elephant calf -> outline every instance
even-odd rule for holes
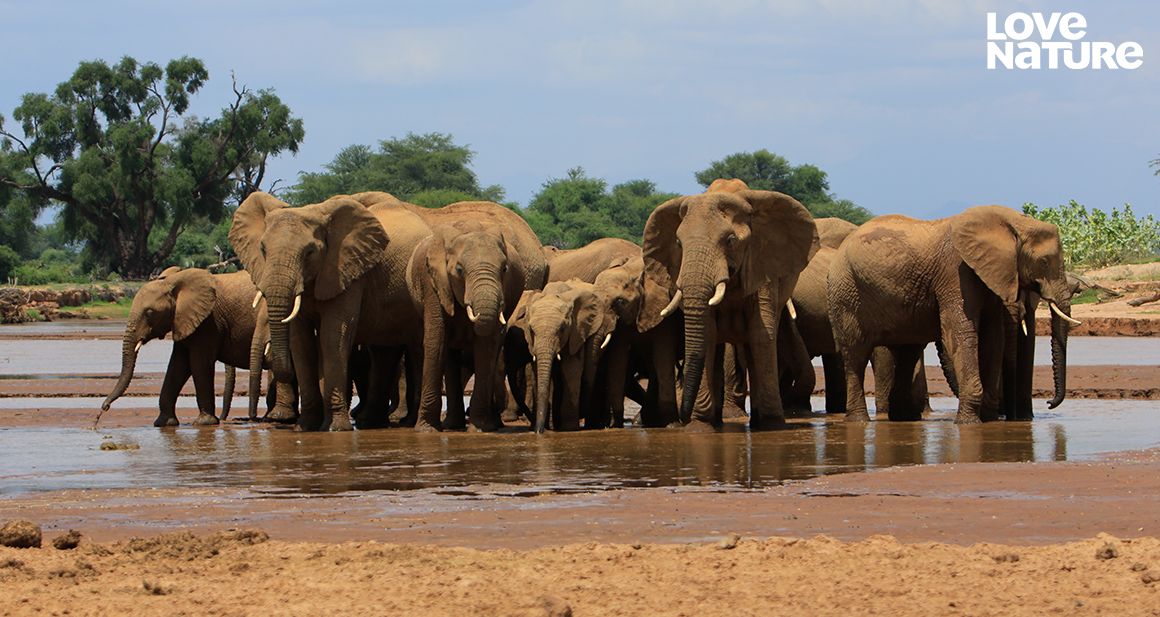
[[[159,398],[159,415],[153,426],[175,426],[179,424],[174,410],[181,389],[192,375],[194,382],[199,415],[193,424],[210,425],[220,423],[215,414],[214,395],[215,362],[221,361],[232,371],[233,367],[248,367],[256,319],[251,303],[257,291],[247,273],[213,274],[201,269],[183,269],[168,268],[158,279],[145,283],[134,297],[122,342],[122,369],[117,383],[102,405],[102,410],[108,410],[113,402],[123,395],[132,379],[138,352],[145,343],[171,333],[174,345]],[[232,393],[232,379],[228,379],[222,417],[227,414]]]

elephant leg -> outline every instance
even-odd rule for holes
[[[404,414],[398,421],[399,425],[405,427],[412,427],[416,424],[420,407],[419,402],[421,391],[420,385],[422,380],[421,367],[422,367],[421,348],[417,345],[408,345],[405,351],[403,364],[404,372],[404,385],[403,402],[405,406]]]
[[[982,385],[982,397],[980,407],[980,418],[984,421],[993,421],[998,419],[1002,410],[1003,396],[1003,369],[1011,363],[1006,361],[1006,338],[1009,330],[1008,325],[1015,326],[1014,322],[1007,317],[1004,310],[1000,309],[989,311],[989,316],[982,321],[982,329],[980,333],[980,346],[978,358],[980,378]]]
[[[373,351],[369,347],[362,345],[355,345],[349,355],[347,370],[348,378],[344,384],[344,395],[346,401],[353,401],[356,393],[359,399],[358,404],[352,407],[350,413],[353,418],[360,418],[369,408],[367,404],[370,399],[372,362]],[[323,359],[327,354],[323,352]]]
[[[580,411],[579,406],[582,386],[583,358],[582,354],[565,355],[558,363],[559,369],[558,373],[559,377],[556,384],[559,395],[559,403],[554,406],[556,421],[554,431],[575,431],[580,429]]]
[[[826,405],[825,409],[827,413],[846,413],[846,378],[841,355],[837,353],[822,354],[823,371]]]
[[[755,312],[748,321],[746,358],[750,368],[750,394],[751,398],[750,423],[751,429],[779,428],[785,425],[785,418],[779,385],[779,359],[777,353],[779,318],[782,304],[774,298],[767,297],[766,292],[761,292]]]
[[[786,313],[780,317],[779,332],[777,342],[782,374],[788,378],[780,387],[786,413],[797,416],[810,415],[812,411],[810,399],[816,384],[816,379],[811,358],[796,324]]]
[[[895,374],[896,370],[895,351],[893,347],[883,346],[876,346],[870,354],[871,371],[874,377],[875,393],[875,418],[884,420],[892,417],[892,405],[896,402],[894,394],[897,379]]]
[[[324,415],[321,430],[338,431],[353,431],[350,414],[350,398],[347,394],[350,380],[349,360],[353,346],[353,333],[357,331],[358,323],[357,316],[331,317],[325,314],[319,328],[319,347],[321,351],[321,364],[323,375],[323,382],[326,392],[324,403]],[[369,396],[369,382],[366,387],[359,390],[360,397]]]
[[[200,347],[190,348],[190,370],[192,374],[199,414],[192,424],[201,426],[210,425],[217,425],[219,421],[215,414],[214,378],[216,370],[216,350],[209,350]]]
[[[445,358],[446,353],[444,348],[445,326],[442,311],[437,302],[428,301],[424,314],[424,325],[422,355],[422,382],[418,410],[418,418],[414,428],[420,431],[434,431],[441,430],[442,390],[444,380]]]
[[[383,428],[389,426],[393,402],[397,404],[400,362],[402,354],[402,348],[373,346],[370,349],[370,367],[366,388],[360,387],[360,402],[358,406],[362,410],[357,416],[353,409],[351,413],[359,429],[368,428]]]
[[[679,423],[676,365],[676,341],[675,322],[658,327],[664,329],[653,337],[652,354],[653,363],[650,383],[655,379],[656,387],[656,413],[654,418],[644,418],[643,426],[662,427]],[[670,318],[669,322],[677,321]]]
[[[294,422],[298,415],[295,407],[297,397],[293,383],[278,381],[271,371],[269,390],[272,394],[272,399],[268,405],[267,420],[279,422]]]
[[[980,377],[978,357],[979,346],[978,334],[973,323],[966,318],[961,312],[956,315],[953,311],[948,311],[941,319],[941,338],[947,354],[952,362],[958,386],[959,404],[955,422],[961,424],[981,422],[980,413],[982,398],[982,383]]]
[[[220,418],[221,421],[225,421],[228,417],[232,405],[232,401],[236,384],[236,368],[232,366],[225,366],[225,379],[222,403],[222,412]]]
[[[447,411],[443,423],[443,428],[449,430],[465,430],[467,426],[466,421],[466,410],[464,404],[463,368],[459,352],[453,350],[448,353],[444,363],[444,378],[447,402]],[[477,380],[475,387],[479,385]]]
[[[298,390],[299,411],[296,429],[302,431],[317,431],[323,426],[323,402],[320,386],[318,342],[315,336],[313,327],[301,318],[291,322],[289,338],[292,358]]]
[[[746,368],[740,354],[734,345],[728,343],[725,349],[724,362],[725,398],[723,413],[723,418],[745,417],[746,394]]]
[[[624,428],[624,406],[627,381],[630,377],[628,368],[630,351],[628,344],[623,341],[614,341],[605,355],[604,382],[606,389],[605,394],[604,405],[609,411],[611,426],[615,428]]]
[[[498,405],[495,396],[496,387],[500,377],[499,356],[503,339],[499,335],[483,340],[477,339],[473,351],[473,363],[475,371],[475,387],[470,401],[469,418],[472,427],[477,430],[487,432],[498,430],[502,425],[500,418],[502,404]]]
[[[190,376],[190,368],[187,350],[182,346],[174,345],[163,382],[159,398],[159,417],[153,422],[154,427],[178,426],[179,422],[175,412],[176,403],[182,389]]]
[[[869,345],[863,344],[849,345],[841,347],[841,355],[845,371],[846,395],[846,414],[845,418],[847,422],[866,422],[870,420],[866,404],[864,379],[866,368],[872,349]]]
[[[923,345],[904,345],[892,347],[894,368],[893,374],[895,381],[891,386],[889,395],[890,407],[886,417],[893,421],[910,421],[921,420],[923,408],[921,402],[917,404],[913,393],[914,385],[915,366],[921,361]],[[876,415],[881,414],[880,409]]]
[[[1015,417],[1020,420],[1031,420],[1034,416],[1032,402],[1032,386],[1034,366],[1035,338],[1035,310],[1039,298],[1034,297],[1026,300],[1025,311],[1025,322],[1028,335],[1023,336],[1021,329],[1017,336],[1017,347],[1015,373]]]
[[[925,345],[919,352],[913,371],[913,375],[911,385],[911,403],[920,418],[929,416],[933,412],[930,403],[927,380],[924,360],[925,354]]]

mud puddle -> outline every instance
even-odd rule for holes
[[[0,494],[8,496],[33,492],[93,488],[236,488],[262,495],[325,495],[369,491],[438,490],[452,496],[524,496],[591,492],[630,487],[678,487],[682,490],[734,492],[767,487],[791,480],[901,465],[965,462],[1079,461],[1112,451],[1140,449],[1160,445],[1160,416],[1153,401],[1072,401],[1058,412],[1041,412],[1034,422],[955,426],[947,400],[940,400],[934,417],[923,422],[851,424],[823,416],[795,422],[785,431],[750,433],[737,424],[718,434],[694,435],[671,429],[629,429],[536,436],[517,426],[498,434],[420,434],[407,429],[305,434],[266,425],[230,424],[220,428],[128,429],[93,431],[80,429],[28,428],[0,430]]]

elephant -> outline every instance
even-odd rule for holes
[[[594,392],[606,392],[605,401],[596,400],[585,406],[594,425],[609,424],[614,427],[623,427],[626,386],[631,388],[635,383],[634,375],[641,373],[648,377],[648,386],[636,424],[648,427],[665,426],[678,420],[675,378],[676,352],[681,334],[677,319],[667,319],[649,330],[639,330],[640,310],[645,303],[644,263],[638,249],[636,256],[606,269],[597,276],[593,286],[604,308],[610,313],[593,339],[603,342],[608,333],[612,335],[602,359],[603,379],[590,389]],[[664,298],[653,298],[653,305],[664,302]],[[664,293],[654,286],[652,293]]]
[[[134,297],[122,341],[122,363],[118,381],[102,405],[102,411],[107,411],[114,402],[124,394],[132,379],[138,352],[145,343],[172,333],[173,347],[159,397],[159,415],[153,425],[158,427],[179,425],[174,408],[180,391],[192,375],[199,413],[193,424],[198,425],[216,425],[220,421],[215,414],[214,395],[215,362],[222,361],[227,367],[227,386],[223,401],[222,418],[227,417],[233,392],[233,367],[248,367],[251,342],[255,327],[255,316],[249,305],[256,291],[246,273],[212,274],[205,270],[171,267],[162,272],[158,278],[143,285]]]
[[[406,278],[406,266],[414,248],[431,234],[431,228],[405,205],[392,198],[375,203],[376,194],[340,195],[318,204],[294,208],[267,193],[255,192],[245,199],[235,213],[229,237],[239,257],[267,304],[274,375],[280,381],[297,381],[299,401],[298,430],[351,430],[349,383],[349,362],[355,345],[419,349],[421,342],[421,313],[416,309]]]
[[[597,276],[613,264],[620,264],[632,257],[640,255],[640,247],[632,242],[619,238],[601,238],[581,247],[569,250],[559,249],[553,246],[544,246],[543,250],[548,263],[548,282],[561,282],[575,279],[590,283],[594,282]]]
[[[777,343],[780,314],[802,270],[818,247],[817,228],[808,210],[792,197],[777,192],[753,190],[720,191],[712,187],[704,194],[673,198],[657,207],[646,222],[643,240],[645,305],[641,313],[642,330],[647,331],[681,307],[684,323],[683,385],[679,418],[689,431],[713,430],[721,425],[722,379],[719,343],[731,342],[742,347],[749,369],[753,402],[750,426],[755,429],[784,425],[784,414],[778,388]],[[670,300],[662,306],[648,300],[659,295]],[[661,294],[649,294],[649,288],[660,288]]]
[[[535,419],[533,430],[538,433],[545,432],[551,411],[553,428],[558,431],[580,430],[581,388],[595,369],[596,358],[591,357],[605,348],[611,337],[611,330],[593,346],[593,340],[607,316],[592,284],[573,278],[565,282],[551,282],[541,291],[524,291],[511,318],[511,329],[524,337],[534,363]]]
[[[248,416],[250,421],[257,421],[257,409],[261,393],[261,380],[264,369],[272,367],[272,356],[270,352],[270,340],[267,310],[264,299],[256,298],[258,302],[256,307],[255,327],[251,342],[249,365],[249,393]],[[279,382],[271,372],[270,376],[267,417],[271,419],[280,418],[297,417],[297,412],[295,408],[297,396],[294,383]]]
[[[840,246],[829,267],[827,296],[834,338],[845,364],[848,421],[868,421],[863,390],[863,374],[870,351],[877,345],[887,345],[895,355],[898,366],[909,366],[929,341],[941,341],[960,395],[956,423],[974,423],[998,417],[990,412],[1000,408],[1003,362],[996,361],[993,350],[1003,345],[1004,337],[1026,318],[1029,294],[1041,296],[1052,308],[1052,344],[1054,395],[1048,405],[1051,409],[1063,402],[1066,390],[1066,348],[1071,296],[1063,268],[1061,244],[1057,227],[1001,206],[976,206],[947,218],[927,222],[898,215],[878,217],[861,226]]]
[[[422,314],[422,379],[417,430],[465,429],[469,418],[474,429],[488,432],[501,428],[502,397],[497,403],[496,396],[501,365],[499,356],[509,318],[524,290],[542,289],[547,277],[548,265],[537,236],[517,213],[492,202],[460,202],[432,210],[417,208],[434,231],[413,250],[407,266],[407,280],[416,310]],[[459,354],[471,351],[475,382],[468,413],[463,410]],[[441,419],[443,382],[447,391],[448,406],[446,420]]]

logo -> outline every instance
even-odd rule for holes
[[[1086,40],[1088,23],[1084,15],[1077,12],[1057,13],[1017,12],[1006,15],[1000,31],[998,15],[989,11],[986,15],[987,27],[987,70],[1000,68],[1022,70],[1054,69],[1083,70],[1119,69],[1134,70],[1143,65],[1143,48],[1138,42],[1130,41],[1119,43]]]

